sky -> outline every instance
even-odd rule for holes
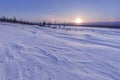
[[[20,19],[36,21],[42,21],[44,20],[54,22],[54,21],[61,22],[72,22],[77,18],[79,17],[84,22],[111,22],[120,21],[120,0],[0,0],[0,16],[6,16],[11,17],[15,16]]]

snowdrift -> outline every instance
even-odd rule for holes
[[[95,28],[73,27],[69,27],[65,30],[57,29],[46,28],[37,26],[32,26],[16,24],[0,23],[0,80],[120,80],[120,30],[116,29]]]

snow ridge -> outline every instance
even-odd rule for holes
[[[0,26],[0,80],[120,80],[120,35],[120,30],[114,29],[89,28],[79,27],[69,27],[65,30],[46,28],[41,27],[37,26],[32,26],[16,24],[1,23]]]

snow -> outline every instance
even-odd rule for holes
[[[120,30],[118,29],[95,28],[79,27],[70,27],[68,26],[66,30],[60,29],[55,29],[36,26],[32,26],[16,24],[2,23],[0,23],[0,80],[120,80]]]

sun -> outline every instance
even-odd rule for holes
[[[75,23],[79,24],[82,23],[82,19],[78,18],[76,18],[75,21]]]

